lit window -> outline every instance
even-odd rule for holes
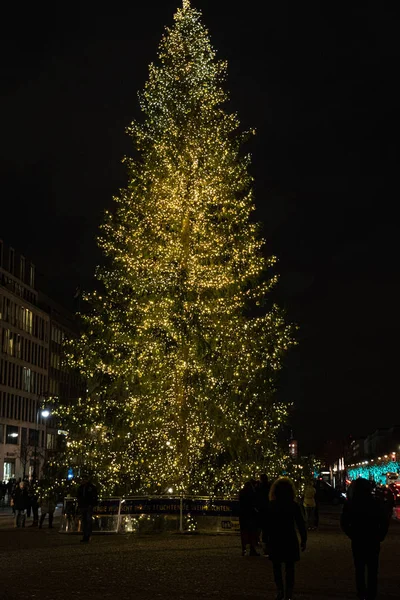
[[[21,307],[21,325],[24,330],[29,333],[32,334],[33,322],[33,316],[32,312],[28,309]]]
[[[3,352],[10,355],[13,355],[13,336],[10,330],[9,329],[5,329],[3,333]]]
[[[8,425],[6,427],[6,443],[9,444],[13,444],[17,445],[18,443],[18,439],[19,435],[18,426]]]

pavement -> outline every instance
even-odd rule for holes
[[[1,567],[0,600],[80,600],[202,600],[206,599],[231,600],[274,600],[275,594],[270,561],[264,557],[241,557],[239,535],[187,535],[171,534],[139,536],[133,535],[94,535],[90,544],[80,544],[80,536],[59,533],[57,529],[13,528],[2,526],[0,532],[0,561]],[[339,508],[328,508],[321,511],[320,530],[310,533],[307,550],[296,567],[296,600],[343,600],[355,598],[353,567],[349,541],[339,529]],[[382,544],[379,600],[398,600],[400,587],[400,523],[392,521],[387,539]]]

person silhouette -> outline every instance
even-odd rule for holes
[[[307,532],[302,512],[300,507],[295,500],[296,496],[294,485],[291,479],[287,477],[279,477],[272,485],[270,491],[270,500],[265,522],[265,536],[269,557],[272,562],[274,578],[277,588],[276,600],[291,600],[293,592],[295,577],[295,564],[300,558],[300,551],[297,530],[301,539],[301,550],[305,552],[307,540]],[[285,566],[285,588],[283,582],[282,567],[283,562]]]
[[[92,483],[88,474],[83,474],[81,484],[78,489],[77,496],[78,505],[82,518],[82,523],[83,537],[81,542],[86,543],[90,542],[92,531],[92,522],[93,510],[98,501],[98,496],[97,489],[93,483]]]
[[[348,490],[347,499],[343,507],[341,518],[341,526],[344,532],[351,540],[352,551],[355,569],[357,595],[360,600],[375,600],[377,596],[378,577],[380,546],[387,533],[389,525],[389,518],[381,503],[372,494],[372,485],[368,480],[360,478],[351,483]],[[365,571],[367,571],[367,584],[365,578]]]

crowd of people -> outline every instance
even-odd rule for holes
[[[1,498],[2,506],[10,506],[15,516],[15,526],[18,528],[26,526],[26,519],[32,518],[31,527],[42,528],[47,516],[49,528],[53,528],[54,513],[57,505],[56,493],[48,486],[46,481],[39,481],[35,482],[20,478],[19,480],[11,479],[1,485]],[[98,501],[98,494],[95,485],[91,482],[89,476],[82,476],[81,483],[77,490],[77,503],[79,512],[81,516],[83,537],[81,541],[85,543],[89,543],[92,532],[92,524],[93,510]]]
[[[46,486],[45,482],[36,482],[20,478],[19,480],[11,479],[7,482],[3,482],[1,486],[1,504],[4,506],[10,506],[15,517],[15,526],[18,528],[26,526],[26,520],[32,516],[32,521],[29,526],[42,528],[47,515],[49,528],[53,528],[53,520],[56,507],[56,495]],[[39,508],[40,510],[40,519],[39,516]]]
[[[300,558],[300,551],[305,552],[307,545],[307,532],[317,529],[319,521],[318,497],[312,480],[306,482],[301,498],[297,497],[294,484],[288,477],[280,477],[270,485],[266,475],[262,475],[259,480],[250,480],[244,486],[239,495],[239,513],[242,555],[260,556],[259,550],[271,560],[274,578],[277,589],[276,600],[292,600],[295,577],[295,564]],[[357,597],[361,600],[375,600],[377,596],[377,587],[380,545],[387,533],[391,514],[387,503],[378,495],[374,495],[371,482],[360,478],[351,483],[347,491],[347,497],[341,517],[341,529],[350,538],[355,570]],[[285,572],[283,577],[283,565]]]
[[[289,477],[280,477],[270,484],[267,475],[261,475],[259,480],[249,480],[239,493],[239,515],[242,555],[256,556],[265,555],[271,560],[277,592],[276,600],[292,600],[295,579],[295,563],[300,560],[300,552],[306,551],[308,532],[319,528],[319,508],[318,495],[313,480],[306,481],[300,498],[296,493],[295,486]],[[386,496],[376,492],[370,481],[361,478],[352,482],[348,489],[340,521],[343,532],[350,538],[355,570],[357,595],[360,600],[376,600],[377,588],[380,545],[386,536],[393,507]],[[25,527],[26,518],[32,517],[31,526],[41,528],[48,514],[48,526],[52,529],[54,512],[56,507],[56,497],[43,482],[32,482],[20,480],[1,484],[1,498],[3,503],[9,503],[15,515],[15,527]],[[98,491],[88,476],[84,476],[77,492],[77,501],[82,523],[83,542],[89,542],[92,531],[93,510],[98,500]]]

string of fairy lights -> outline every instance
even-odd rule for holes
[[[60,402],[56,410],[70,433],[67,444],[67,460],[92,470],[101,484],[109,490],[162,492],[165,488],[194,493],[234,491],[258,471],[281,472],[285,459],[279,455],[276,434],[286,418],[288,407],[275,401],[276,379],[286,350],[293,344],[292,331],[279,308],[265,302],[278,277],[270,272],[276,258],[264,258],[264,243],[252,218],[254,208],[249,156],[241,154],[242,135],[236,115],[227,113],[223,106],[228,96],[223,87],[228,66],[217,58],[199,13],[185,0],[161,41],[157,62],[149,66],[149,78],[139,99],[144,119],[128,127],[137,158],[125,158],[129,182],[115,199],[115,210],[107,213],[98,242],[105,256],[105,265],[97,269],[98,290],[85,296],[84,333],[67,347],[68,361],[88,380],[88,397],[76,403]]]
[[[378,485],[383,485],[387,484],[387,477],[388,473],[400,473],[400,462],[398,458],[398,453],[394,452],[387,455],[383,455],[373,459],[366,459],[349,465],[347,470],[348,478],[352,481],[361,477],[366,479],[375,481]]]

